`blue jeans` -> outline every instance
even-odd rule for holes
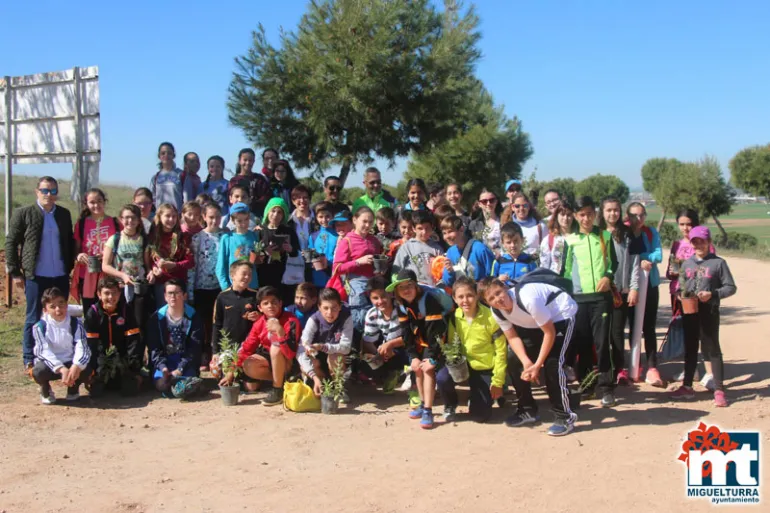
[[[40,320],[42,313],[41,299],[44,291],[50,288],[55,287],[59,288],[68,298],[69,295],[69,278],[67,275],[53,278],[39,276],[34,279],[25,279],[26,315],[23,336],[23,361],[25,366],[34,362],[34,350],[35,342],[32,333],[33,326]]]

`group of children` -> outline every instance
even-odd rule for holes
[[[293,376],[304,380],[320,396],[323,379],[341,373],[381,385],[384,393],[392,393],[401,378],[416,388],[420,399],[408,413],[425,428],[432,428],[435,390],[440,392],[447,421],[455,417],[459,400],[444,355],[447,344],[459,342],[469,368],[469,415],[480,423],[489,419],[494,403],[502,405],[508,385],[515,390],[518,406],[506,425],[521,426],[539,421],[531,386],[543,377],[555,420],[548,433],[557,437],[573,431],[575,419],[568,382],[575,380],[582,384],[598,373],[597,385],[580,387],[598,395],[604,408],[615,405],[614,388],[624,378],[624,329],[638,297],[639,272],[649,273],[645,335],[648,384],[662,384],[656,369],[657,264],[663,259],[658,234],[644,225],[644,205],[632,203],[623,222],[620,201],[608,197],[599,206],[585,196],[573,207],[564,203],[553,213],[538,252],[526,252],[526,238],[519,222],[499,225],[499,249],[472,237],[466,219],[435,195],[434,214],[425,203],[425,188],[419,184],[404,208],[360,206],[354,213],[321,202],[310,208],[310,191],[301,184],[255,203],[251,195],[264,192],[242,181],[223,183],[221,157],[208,159],[209,178],[197,179],[198,155],[186,154],[184,171],[173,170],[173,147],[164,142],[159,152],[161,170],[153,179],[153,190],[137,189],[133,204],[122,206],[117,219],[105,216],[106,195],[99,189],[88,190],[75,234],[79,261],[70,292],[50,288],[43,297],[44,316],[34,329],[36,362],[33,374],[45,405],[55,401],[49,382],[60,378],[68,388],[67,400],[77,399],[82,382],[94,397],[110,388],[130,395],[150,383],[167,395],[190,398],[201,390],[200,372],[210,371],[222,385],[232,384],[237,375],[222,371],[219,359],[223,338],[239,343],[237,360],[246,393],[256,391],[266,381],[272,385],[263,404],[281,404],[285,380]],[[719,301],[736,291],[726,262],[714,255],[709,232],[687,213],[679,218],[690,222],[687,254],[678,247],[667,276],[681,276],[682,291],[699,299],[699,310],[684,315],[686,340],[684,384],[672,395],[690,399],[700,341],[712,371],[717,406],[725,406],[721,352],[718,339]],[[84,315],[82,322],[67,311],[67,295],[81,299]],[[239,155],[239,165],[253,165],[253,152]]]

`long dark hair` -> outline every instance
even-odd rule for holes
[[[217,161],[222,165],[223,175],[222,173],[222,178],[224,178],[224,172],[225,162],[222,157],[218,155],[210,156],[207,162],[207,173],[205,181],[203,183],[203,190],[208,190],[210,182],[210,174],[208,171],[208,165],[212,160]]]
[[[555,210],[548,223],[549,234],[556,236],[561,235],[567,235],[570,233],[575,233],[579,228],[574,216],[574,209],[568,202],[562,202],[562,204]],[[569,233],[562,233],[561,225],[558,220],[558,216],[564,213],[570,213],[573,217],[572,225]]]
[[[161,149],[165,146],[168,146],[174,154],[174,158],[176,153],[176,152],[173,144],[169,142],[165,141],[160,144],[158,148],[158,157],[160,157],[160,153]],[[162,165],[159,159],[158,165],[158,169],[162,171]],[[175,161],[174,163],[174,169],[176,166]]]
[[[273,163],[273,177],[275,177],[275,169],[279,166],[283,166],[286,170],[286,178],[282,185],[284,189],[291,190],[299,184],[299,182],[295,176],[292,168],[288,161],[284,160],[278,160]]]
[[[422,179],[418,178],[413,178],[408,181],[406,187],[407,199],[407,203],[410,203],[408,196],[410,189],[414,186],[418,187],[422,190],[425,200],[429,199],[428,197],[426,184]]]
[[[692,209],[687,208],[678,212],[676,218],[677,222],[680,217],[686,217],[690,219],[693,227],[699,226],[700,225],[698,212]]]
[[[107,200],[106,194],[99,188],[92,188],[87,190],[82,199],[83,207],[78,218],[78,223],[82,222],[85,219],[90,215],[90,211],[87,206],[87,199],[90,194],[98,194],[104,201],[106,204]],[[106,212],[105,215],[106,218]]]
[[[243,148],[238,154],[238,162],[236,165],[235,174],[237,175],[235,176],[240,175],[240,170],[241,170],[239,161],[240,161],[241,156],[245,154],[251,154],[255,159],[256,157],[254,150],[250,148]]]
[[[607,223],[604,217],[604,209],[606,204],[613,203],[617,203],[621,215],[620,216],[612,233],[613,239],[620,244],[625,238],[630,236],[631,232],[630,228],[624,223],[622,214],[623,210],[621,201],[617,198],[611,196],[603,198],[600,204],[598,226],[601,230],[607,230]]]

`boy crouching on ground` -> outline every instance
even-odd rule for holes
[[[81,383],[87,382],[91,374],[91,352],[86,339],[86,335],[80,320],[68,314],[67,297],[59,288],[51,287],[43,293],[41,301],[44,312],[40,320],[33,327],[34,349],[35,361],[32,374],[35,381],[40,387],[41,404],[50,405],[55,403],[56,399],[50,385],[51,381],[61,379],[64,385],[68,387],[66,399],[70,402],[79,398],[79,388]]]
[[[273,387],[262,402],[266,407],[283,403],[283,387],[286,376],[290,370],[296,353],[301,331],[300,323],[294,315],[284,311],[279,290],[271,286],[265,286],[260,289],[257,295],[257,300],[262,316],[256,321],[238,353],[238,366],[242,368],[245,375],[255,380],[272,381]],[[234,378],[233,374],[226,374],[219,384],[231,384]]]
[[[302,372],[313,380],[313,389],[316,396],[321,396],[322,380],[332,374],[345,373],[345,356],[351,352],[353,333],[353,319],[350,311],[347,307],[343,307],[339,293],[335,289],[325,288],[319,293],[319,310],[309,318],[302,335],[302,343],[299,350],[298,359]],[[343,394],[342,402],[347,402],[347,396]]]

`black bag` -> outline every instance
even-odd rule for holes
[[[520,296],[520,289],[527,284],[538,283],[550,285],[560,290],[551,293],[547,299],[546,304],[550,304],[557,297],[563,293],[572,296],[573,290],[573,286],[572,281],[560,275],[549,269],[543,268],[538,268],[524,275],[514,282],[514,290],[517,304],[519,308],[528,313],[529,313],[521,301]]]

